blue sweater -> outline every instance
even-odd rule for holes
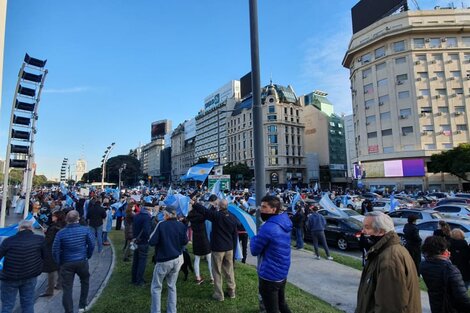
[[[308,229],[310,232],[315,231],[324,231],[326,225],[326,221],[324,217],[318,213],[316,212],[314,212],[310,214],[308,218]]]
[[[186,233],[186,226],[182,223],[174,219],[168,219],[170,220],[163,221],[158,224],[149,242],[150,246],[155,246],[156,252],[156,262],[164,262],[175,259],[181,255],[183,250],[183,247],[187,244],[188,240]]]
[[[53,243],[52,252],[54,260],[57,264],[62,264],[72,262],[87,260],[92,256],[94,248],[94,236],[89,230],[89,228],[76,223],[74,224],[69,224],[64,228],[58,232]]]
[[[261,255],[261,261],[258,270],[258,275],[263,279],[277,282],[286,279],[289,271],[291,259],[291,237],[292,223],[286,212],[272,217],[259,229],[258,235],[251,238],[250,243],[250,249],[253,256]]]

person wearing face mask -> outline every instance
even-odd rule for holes
[[[291,240],[292,223],[286,212],[281,212],[281,204],[280,199],[275,196],[266,196],[261,199],[261,217],[264,223],[259,230],[257,235],[251,238],[250,243],[250,249],[253,256],[259,256],[260,260],[258,268],[259,288],[259,293],[262,297],[263,303],[267,313],[276,312],[287,313],[291,312],[285,300],[285,287],[288,273],[291,261],[291,250],[290,246]]]
[[[325,218],[317,212],[319,207],[315,206],[312,209],[313,212],[308,216],[308,223],[307,225],[310,232],[311,232],[314,250],[316,255],[316,259],[319,260],[321,259],[319,253],[318,245],[319,241],[320,241],[325,251],[328,260],[333,260],[333,257],[330,256],[329,248],[326,239],[324,231],[325,230],[326,222]]]
[[[415,264],[408,251],[400,243],[400,239],[394,230],[393,220],[387,215],[379,211],[374,211],[366,214],[363,224],[363,232],[368,236],[372,244],[366,256],[366,263],[362,273],[358,291],[356,313],[375,312],[395,312],[410,313],[421,312],[421,301],[418,277]]]
[[[470,298],[459,270],[450,260],[451,253],[448,251],[449,246],[447,240],[441,236],[431,236],[426,238],[422,247],[423,254],[425,255],[425,260],[421,263],[420,270],[428,290],[429,302],[430,302],[431,312],[435,313],[440,312],[470,312]]]

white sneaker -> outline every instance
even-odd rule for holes
[[[87,307],[83,308],[79,308],[78,310],[78,313],[82,313],[86,312],[87,308]]]
[[[314,257],[318,260],[320,260],[322,258],[319,256]]]
[[[326,258],[329,260],[333,260],[333,257],[329,256]]]

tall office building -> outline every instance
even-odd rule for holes
[[[364,24],[365,9],[360,7],[371,0],[362,0],[353,10],[353,24],[354,32],[342,64],[350,70],[350,75],[357,154],[355,161],[362,171],[362,182],[366,187],[408,189],[443,189],[470,188],[454,176],[430,173],[426,168],[431,155],[455,147],[461,143],[469,142],[470,136],[468,131],[470,102],[470,10],[449,8],[421,11],[404,11]],[[369,12],[368,16],[384,16],[383,12]]]
[[[355,143],[355,135],[354,122],[354,118],[352,114],[351,114],[344,117],[344,127],[346,147],[347,168],[348,172],[348,177],[350,181],[354,176],[354,165],[353,160],[357,160],[357,155]]]
[[[234,80],[226,84],[204,99],[204,108],[196,115],[196,136],[194,157],[196,162],[201,158],[205,158],[214,161],[218,164],[223,165],[227,162],[227,135],[226,126],[227,116],[229,116],[235,104],[240,98],[240,81]]]
[[[87,164],[86,160],[82,159],[78,159],[76,163],[76,181],[81,181],[81,180],[83,176],[87,171]]]

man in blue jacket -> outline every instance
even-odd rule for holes
[[[72,210],[67,213],[66,218],[67,226],[59,231],[56,236],[53,244],[52,251],[53,257],[55,262],[60,265],[60,274],[63,290],[63,295],[62,302],[66,313],[73,313],[73,300],[72,295],[74,277],[76,273],[80,277],[81,288],[79,304],[79,312],[85,312],[86,308],[89,288],[89,273],[88,260],[93,254],[95,237],[91,232],[88,227],[79,224],[80,216],[76,210]]]
[[[259,291],[267,313],[289,313],[291,312],[285,300],[285,287],[288,273],[291,261],[291,239],[292,223],[287,214],[281,212],[281,204],[280,199],[274,196],[266,196],[261,199],[261,219],[266,222],[261,226],[257,235],[251,238],[250,245],[250,249],[253,256],[259,256],[260,260],[258,269],[259,283]]]
[[[168,287],[167,313],[176,313],[176,303],[177,299],[176,284],[179,272],[183,262],[183,247],[189,242],[186,233],[186,226],[176,219],[176,209],[172,206],[167,206],[164,210],[164,220],[157,225],[149,241],[149,245],[155,246],[156,254],[156,260],[151,287],[151,313],[157,313],[161,312],[161,295],[164,278],[166,278]]]
[[[143,286],[145,283],[144,278],[144,274],[146,266],[149,246],[148,241],[151,231],[151,217],[150,212],[153,206],[151,203],[146,203],[140,210],[139,214],[135,215],[133,225],[133,234],[135,238],[135,243],[137,244],[137,248],[134,252],[132,266],[132,283],[137,286]]]
[[[19,223],[19,229],[18,233],[5,239],[0,246],[0,258],[5,258],[3,269],[0,273],[2,312],[12,312],[15,305],[17,294],[19,290],[22,312],[34,312],[34,303],[35,299],[34,294],[38,275],[42,274],[43,260],[45,253],[44,237],[33,233],[32,228],[32,222],[24,220]]]

